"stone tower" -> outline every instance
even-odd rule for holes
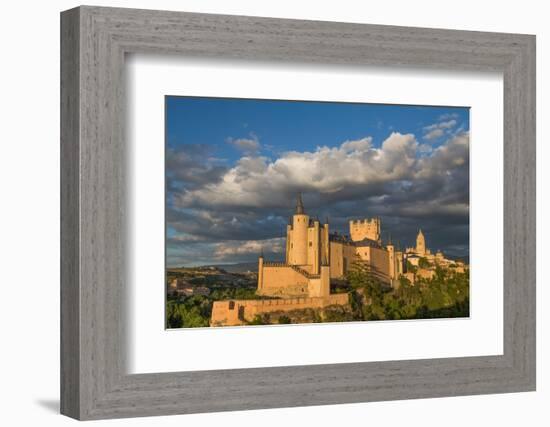
[[[349,223],[350,236],[353,241],[361,241],[365,239],[369,239],[375,241],[380,241],[381,225],[380,218],[374,218],[370,219],[350,220]]]
[[[426,254],[426,249],[425,238],[423,234],[421,229],[420,228],[416,239],[416,253],[422,256]]]
[[[305,214],[301,193],[298,193],[295,212],[292,218],[292,224],[287,226],[287,264],[294,265],[304,265],[308,264],[308,238],[309,216]]]

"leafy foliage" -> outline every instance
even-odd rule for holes
[[[251,325],[266,325],[271,323],[271,320],[269,314],[265,313],[266,314],[259,314],[255,315],[253,319],[247,324]]]
[[[435,268],[435,276],[431,279],[417,278],[415,285],[401,275],[397,288],[393,289],[379,280],[368,264],[358,261],[352,265],[346,277],[346,281],[337,286],[337,293],[349,292],[349,306],[330,306],[323,309],[305,309],[289,312],[257,315],[249,324],[253,325],[280,324],[312,322],[336,322],[368,320],[469,317],[469,273],[456,273],[451,269]],[[246,300],[264,298],[257,295],[255,287],[248,286],[244,287],[226,286],[217,284],[212,287],[209,295],[180,296],[169,294],[167,298],[166,313],[166,327],[171,328],[194,327],[205,327],[209,326],[213,302],[220,300],[242,299]],[[417,271],[417,267],[410,265],[408,271]],[[421,257],[419,267],[423,264]]]
[[[226,288],[216,289],[211,292],[210,297],[213,301],[235,299],[257,299],[261,298],[256,294],[256,288],[246,288],[228,287],[224,287]]]
[[[322,322],[338,322],[353,321],[354,317],[353,312],[349,310],[346,306],[332,305],[333,306],[326,307],[323,311],[323,317]]]
[[[168,299],[166,309],[166,320],[168,328],[195,327],[205,327],[209,326],[209,320],[211,313],[212,305],[207,296],[191,296],[182,301],[172,298]]]
[[[289,324],[291,323],[291,319],[287,316],[285,315],[283,315],[278,318],[278,323],[281,324]]]
[[[429,268],[431,265],[429,261],[424,257],[420,257],[422,258],[419,258],[419,267],[422,268]]]
[[[416,273],[418,269],[418,267],[414,265],[408,260],[406,262],[406,271],[409,272]]]
[[[469,317],[469,277],[467,273],[457,273],[437,267],[433,279],[418,279],[414,285],[405,277],[400,277],[398,289],[393,290],[386,286],[372,274],[368,265],[356,262],[347,277],[353,289],[350,298],[354,320],[416,319],[420,318]]]
[[[166,328],[208,327],[210,320],[213,303],[215,301],[237,299],[257,299],[261,298],[256,294],[256,289],[251,287],[218,286],[217,288],[212,289],[209,295],[178,296],[177,294],[169,293],[167,297],[166,312]]]

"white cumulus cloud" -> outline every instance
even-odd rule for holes
[[[253,154],[257,153],[260,149],[261,145],[257,137],[253,133],[250,138],[228,138],[226,143],[228,143],[240,151],[247,154]]]
[[[229,241],[216,244],[214,250],[214,256],[219,259],[223,259],[228,257],[237,255],[258,254],[262,252],[276,253],[283,253],[283,246],[285,243],[285,238],[271,238],[273,239],[241,241]]]
[[[453,128],[457,125],[457,121],[454,119],[442,121],[423,127],[424,134],[423,137],[426,140],[432,140],[440,137],[444,135],[446,130],[447,131]]]
[[[367,185],[403,179],[412,176],[417,158],[418,143],[413,135],[394,132],[382,144],[380,148],[373,147],[371,137],[344,142],[339,146],[330,148],[325,146],[318,147],[314,152],[304,152],[290,151],[273,161],[265,157],[246,156],[240,159],[234,167],[230,168],[218,182],[208,184],[199,189],[181,193],[174,199],[178,207],[189,207],[198,205],[245,206],[255,207],[280,205],[283,200],[288,200],[288,194],[299,190],[323,193],[333,193],[351,185]]]

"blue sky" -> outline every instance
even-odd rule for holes
[[[311,151],[320,145],[337,146],[344,140],[358,139],[368,135],[373,137],[374,146],[379,146],[392,130],[420,135],[424,127],[436,122],[443,115],[457,114],[457,122],[468,131],[469,125],[469,110],[465,108],[414,106],[401,106],[397,105],[291,101],[186,97],[166,97],[166,128],[168,145],[174,147],[183,144],[211,144],[218,157],[233,161],[238,160],[240,153],[225,141],[229,138],[249,138],[255,136],[262,141],[263,148],[262,153],[269,156],[292,150]],[[444,141],[443,136],[432,141],[432,145],[437,145]]]
[[[383,231],[402,238],[403,246],[412,245],[416,231],[420,226],[427,234],[428,244],[456,256],[468,256],[469,170],[469,109],[465,107],[444,107],[185,97],[167,96],[166,100],[167,184],[167,265],[221,264],[256,260],[259,246],[274,258],[280,259],[284,226],[292,209],[295,192],[302,191],[309,214],[330,218],[331,229],[346,233],[347,219],[381,215]]]

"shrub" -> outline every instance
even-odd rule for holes
[[[285,315],[283,315],[278,318],[278,323],[281,324],[289,324],[291,323],[291,319],[287,316]]]

